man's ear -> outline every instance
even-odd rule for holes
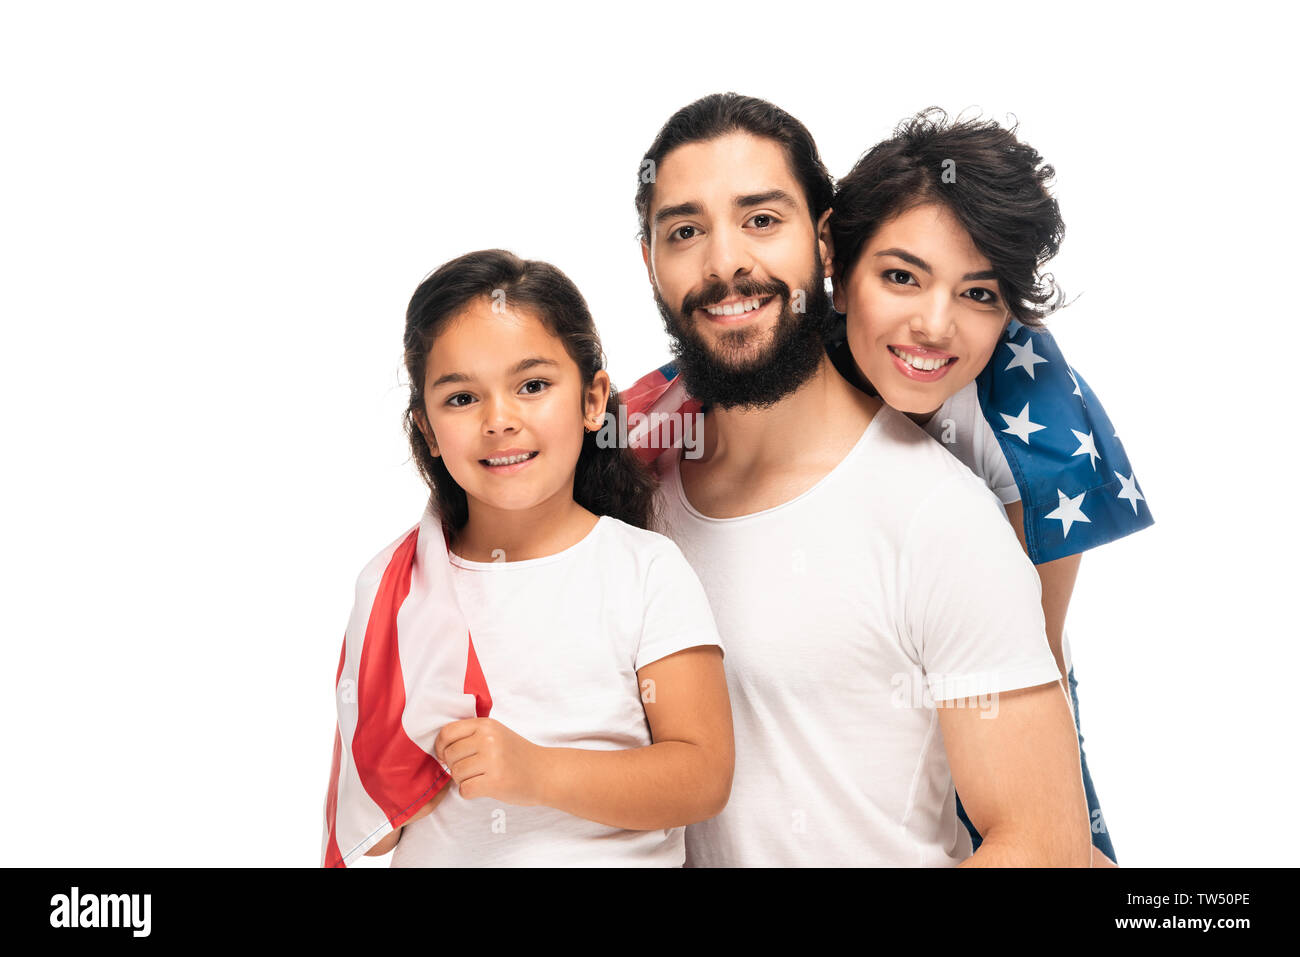
[[[819,250],[824,266],[824,277],[831,277],[834,260],[834,245],[829,225],[829,220],[832,213],[832,209],[827,209],[820,218],[817,225],[817,235],[819,246]]]
[[[612,387],[610,378],[607,372],[602,369],[595,373],[591,384],[586,391],[584,398],[584,428],[590,431],[597,431],[605,424],[605,416]]]
[[[651,259],[651,253],[649,243],[643,239],[640,242],[643,259],[646,269],[648,278],[651,284],[652,288],[655,288],[655,281]]]
[[[427,418],[422,410],[414,410],[412,415],[420,431],[424,437],[429,447],[431,454],[437,458],[440,454],[437,444],[436,438],[428,423]]]

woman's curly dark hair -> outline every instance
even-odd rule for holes
[[[837,276],[845,282],[861,253],[882,223],[915,206],[936,202],[950,210],[990,262],[1013,316],[1027,326],[1042,326],[1042,319],[1062,306],[1063,294],[1052,276],[1039,270],[1057,254],[1065,230],[1057,202],[1047,191],[1055,172],[1030,145],[1017,141],[1015,124],[1006,129],[993,120],[965,119],[950,121],[945,111],[933,106],[903,121],[890,138],[872,147],[837,185],[830,222]]]
[[[408,308],[404,336],[404,360],[410,383],[410,396],[403,420],[415,463],[428,486],[448,537],[463,527],[469,518],[467,494],[453,479],[441,457],[433,455],[414,413],[426,415],[424,404],[425,375],[430,351],[439,332],[475,300],[503,295],[512,308],[528,309],[551,333],[561,339],[580,372],[584,390],[591,385],[596,372],[604,368],[604,353],[589,308],[573,282],[556,267],[543,261],[525,260],[505,250],[493,249],[467,253],[444,264],[428,276],[415,291]],[[596,431],[586,433],[576,466],[573,499],[594,514],[611,516],[641,528],[652,527],[655,480],[626,446],[600,447]],[[620,398],[612,387],[605,412],[617,414]]]

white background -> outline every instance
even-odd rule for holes
[[[669,114],[699,96],[727,89],[771,99],[809,126],[835,176],[908,114],[931,104],[1019,118],[1021,135],[1053,163],[1068,236],[1053,271],[1076,301],[1050,323],[1065,353],[1106,403],[1157,519],[1154,528],[1086,555],[1069,619],[1090,766],[1123,865],[1292,864],[1288,821],[1297,791],[1289,682],[1297,673],[1294,576],[1296,424],[1290,415],[1296,334],[1294,28],[1277,20],[1282,5],[1092,5],[1067,14],[1045,4],[687,4],[572,7],[538,4],[8,4],[0,18],[0,293],[3,431],[4,787],[7,865],[316,865],[334,727],[332,687],[356,572],[376,551],[418,520],[426,495],[405,448],[400,344],[406,300],[426,272],[461,252],[497,245],[560,265],[586,295],[602,332],[615,384],[624,386],[669,356],[638,253],[633,198],[639,159]]]

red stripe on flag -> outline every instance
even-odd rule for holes
[[[464,687],[465,693],[474,695],[476,702],[476,716],[481,717],[487,717],[490,713],[492,702],[489,690],[474,649],[471,635],[469,639],[467,662]]]
[[[325,858],[325,866],[334,867],[344,866],[336,841],[336,820],[338,793],[338,783],[341,759],[341,737],[337,726],[334,742],[332,764],[326,806],[326,819],[328,826],[328,840]],[[336,677],[336,693],[343,670],[346,653],[346,634],[345,634]]]
[[[359,669],[357,695],[358,721],[352,742],[352,751],[360,782],[394,827],[401,825],[451,778],[435,759],[408,737],[401,722],[406,700],[398,648],[397,615],[410,590],[412,566],[417,549],[418,528],[397,548],[384,572],[367,625]]]
[[[327,798],[326,815],[329,827],[324,867],[345,867],[337,842],[336,833],[337,790],[341,759],[341,736],[337,727],[334,741],[330,785]]]

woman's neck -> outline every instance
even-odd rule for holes
[[[473,499],[469,501],[469,518],[464,526],[452,536],[451,550],[463,559],[480,562],[521,561],[553,555],[578,543],[593,529],[599,517],[574,501],[570,489],[566,497],[560,495],[529,509],[501,509]]]

